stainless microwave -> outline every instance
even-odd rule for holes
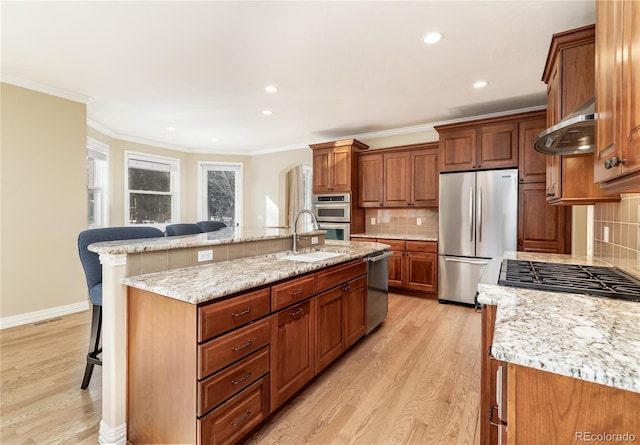
[[[318,222],[337,222],[346,223],[350,222],[351,211],[350,194],[313,195],[312,209],[317,218]]]

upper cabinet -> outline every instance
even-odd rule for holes
[[[547,125],[550,127],[590,99],[595,93],[595,24],[553,35],[542,80],[547,84]],[[547,156],[546,198],[552,205],[573,205],[590,204],[603,201],[618,201],[620,197],[607,194],[594,183],[593,153],[575,155]]]
[[[597,119],[596,124],[595,179],[603,189],[612,192],[619,192],[632,189],[640,186],[640,31],[640,2],[627,0],[621,1],[597,1],[596,6],[597,18],[596,41],[596,73],[598,81],[596,85],[596,105]]]
[[[354,139],[347,139],[333,142],[309,145],[313,152],[313,194],[328,193],[342,193],[351,192],[357,180],[356,175],[356,169],[354,168],[355,154],[357,150],[366,150],[368,146]]]
[[[438,146],[437,142],[375,150],[365,153],[361,153],[358,158],[358,206],[365,207],[438,207]]]
[[[488,120],[460,123],[435,127],[440,136],[440,168],[442,172],[464,171],[481,169],[514,168],[518,167],[518,124],[513,122],[502,122],[502,118]]]

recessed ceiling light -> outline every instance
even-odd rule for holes
[[[264,110],[263,109],[262,114],[267,115],[272,115],[272,111],[270,110]]]
[[[423,41],[427,44],[434,44],[442,40],[443,36],[443,34],[439,32],[431,32],[424,37]]]
[[[214,138],[216,137],[212,138],[211,137],[211,141],[216,142],[218,142],[218,138]]]
[[[475,82],[473,85],[474,88],[482,88],[487,86],[488,84],[488,82],[486,81],[478,81],[479,82]]]
[[[265,91],[269,93],[276,93],[278,90],[279,89],[275,86],[273,85],[269,85],[265,87]]]
[[[171,131],[175,131],[176,130],[175,127],[171,126],[169,126],[168,125],[167,130]]]

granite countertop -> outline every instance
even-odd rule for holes
[[[365,257],[373,253],[385,250],[390,246],[380,243],[337,241],[327,240],[323,246],[298,250],[302,253],[320,250],[340,253],[344,255],[310,263],[287,260],[282,257],[293,253],[288,251],[190,267],[124,278],[123,284],[193,304],[197,304],[274,282],[317,270],[351,260]]]
[[[226,227],[217,231],[192,235],[131,240],[102,242],[92,244],[87,248],[93,252],[100,254],[120,254],[133,253],[190,247],[227,244],[271,239],[288,238],[295,232],[289,228]],[[317,235],[326,234],[324,230],[299,233],[299,235]]]
[[[575,294],[540,291],[480,283],[478,301],[483,304],[497,305],[496,323],[491,353],[496,359],[635,392],[640,392],[640,303]],[[591,257],[515,252],[506,252],[503,258],[531,261],[607,266],[607,263]]]
[[[428,235],[406,234],[392,234],[382,233],[378,234],[366,233],[361,233],[359,234],[351,234],[350,236],[354,238],[363,238],[384,239],[388,239],[424,241],[431,241],[438,242],[438,235]]]

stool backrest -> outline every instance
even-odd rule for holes
[[[168,237],[173,236],[189,235],[194,234],[203,233],[203,229],[198,225],[194,223],[179,223],[166,226],[165,230]]]
[[[226,224],[220,221],[200,221],[196,223],[196,224],[201,227],[204,232],[210,232],[219,230],[222,228],[227,227]]]

